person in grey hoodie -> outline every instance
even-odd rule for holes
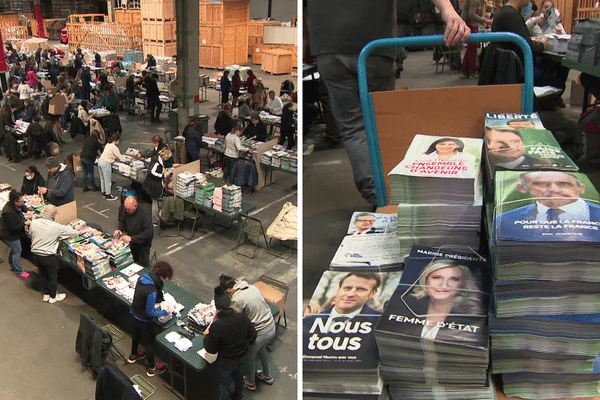
[[[237,309],[246,314],[252,323],[257,333],[257,338],[248,351],[248,356],[244,370],[245,374],[245,387],[251,391],[256,391],[256,376],[271,386],[274,381],[271,372],[271,361],[266,349],[267,344],[272,341],[276,334],[276,327],[271,310],[259,289],[243,280],[236,280],[230,276],[223,274],[219,278],[221,287],[232,297],[232,307]],[[256,362],[256,355],[259,356],[262,366],[262,370],[257,369]]]
[[[46,164],[45,164],[48,169],[48,177],[46,181],[46,187],[42,187],[38,188],[38,194],[45,197],[48,202],[56,206],[60,206],[72,202],[74,199],[74,186],[72,174],[65,164],[61,163],[53,156],[47,158]]]

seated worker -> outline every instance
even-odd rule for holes
[[[25,99],[24,102],[24,108],[21,113],[19,118],[25,122],[31,123],[32,121],[34,116],[37,115],[37,111],[36,107],[32,103],[31,99]]]
[[[543,0],[540,10],[540,14],[531,18],[526,21],[526,25],[529,31],[532,36],[537,37],[552,33],[561,34],[565,34],[565,30],[562,24],[560,23],[556,26],[552,28],[548,26],[544,27],[546,20],[545,15],[547,11],[555,6],[553,0]]]
[[[258,113],[253,113],[250,118],[250,124],[244,129],[243,134],[247,138],[262,142],[266,142],[268,135],[266,125],[261,121]]]
[[[39,122],[41,118],[36,114],[24,134],[27,139],[27,152],[25,157],[28,158],[28,157],[41,155],[42,151],[47,151],[47,146],[51,139],[48,134],[47,130],[43,128]]]
[[[244,100],[240,100],[238,104],[238,116],[240,119],[245,118],[249,118],[252,114],[250,107],[251,105],[251,98],[246,98],[244,102]]]
[[[277,115],[281,115],[283,110],[283,104],[281,99],[275,95],[275,91],[270,90],[268,95],[269,97],[269,101],[266,107],[271,114]]]
[[[98,109],[103,107],[112,113],[115,113],[118,109],[118,101],[116,95],[116,93],[110,84],[105,84],[101,89],[104,94],[102,98],[95,105],[94,103],[93,109]]]
[[[566,86],[566,81],[568,74],[568,69],[559,64],[541,56],[543,52],[548,47],[548,41],[544,38],[536,38],[532,39],[521,13],[525,7],[529,4],[529,0],[509,0],[494,16],[491,28],[493,32],[512,32],[524,38],[528,43],[532,51],[534,58],[534,86],[551,86],[564,90]],[[524,66],[524,57],[521,50],[516,44],[508,43],[503,43],[502,47],[508,50],[513,50],[520,58]]]
[[[214,125],[215,133],[223,137],[230,133],[235,123],[234,119],[230,115],[226,110],[223,110],[218,113]]]

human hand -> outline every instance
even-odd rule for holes
[[[122,235],[122,232],[121,231],[117,229],[117,230],[114,231],[113,234],[114,237],[118,237]]]
[[[493,20],[491,19],[485,19],[485,22],[486,26],[491,26],[493,22]]]
[[[465,42],[470,36],[471,32],[470,30],[464,21],[456,12],[453,8],[446,7],[442,13],[442,20],[446,23],[446,27],[444,35],[444,41],[446,45],[450,47],[454,46],[460,42]]]
[[[534,19],[535,23],[540,26],[544,24],[546,20],[545,17],[546,16],[542,14],[540,15]]]
[[[45,187],[39,187],[38,190],[38,195],[42,196],[46,194],[48,191],[49,190]]]
[[[27,222],[26,220],[24,224],[27,226],[28,226],[32,223],[31,222],[29,219]]]
[[[127,235],[123,235],[122,238],[123,241],[128,244],[131,242],[131,236]]]

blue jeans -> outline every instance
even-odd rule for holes
[[[106,195],[111,195],[112,175],[112,164],[104,161],[99,161],[98,163],[102,193]]]
[[[267,352],[266,346],[276,335],[276,325],[272,329],[264,334],[257,336],[256,340],[250,347],[248,353],[247,360],[244,367],[244,372],[248,382],[255,383],[255,375],[257,371],[256,364],[256,355],[259,356],[262,366],[262,370],[265,376],[271,376],[271,371],[270,358]]]
[[[9,249],[8,258],[10,267],[16,275],[20,275],[24,272],[23,268],[21,264],[21,256],[22,250],[21,243],[19,239],[15,240],[6,240],[7,245],[8,243]]]
[[[240,399],[244,389],[243,364],[231,370],[219,369],[220,381],[220,386],[221,400]],[[232,397],[230,390],[232,378],[235,386],[234,393],[233,391],[234,396]]]
[[[86,159],[80,158],[83,170],[82,179],[83,188],[88,187],[88,182],[92,187],[95,186],[94,167],[94,161],[91,161]]]
[[[367,201],[373,205],[377,204],[377,200],[366,135],[358,87],[358,77],[357,73],[358,55],[336,54],[317,55],[317,63],[321,79],[326,85],[330,99],[331,107],[351,163],[356,187]],[[394,90],[395,86],[394,60],[384,56],[374,55],[369,57],[367,65],[367,80],[369,92]]]

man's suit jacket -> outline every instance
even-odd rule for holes
[[[600,241],[600,226],[591,226],[599,230],[592,229],[563,227],[564,223],[557,223],[562,226],[559,228],[548,228],[524,229],[523,226],[532,224],[516,224],[517,221],[535,221],[537,214],[537,203],[533,203],[504,213],[496,217],[494,224],[496,234],[494,239],[525,241]],[[585,202],[589,209],[590,221],[600,222],[600,207],[585,200]],[[553,233],[561,233],[561,235],[553,235]],[[573,234],[565,235],[566,232],[570,232]]]

